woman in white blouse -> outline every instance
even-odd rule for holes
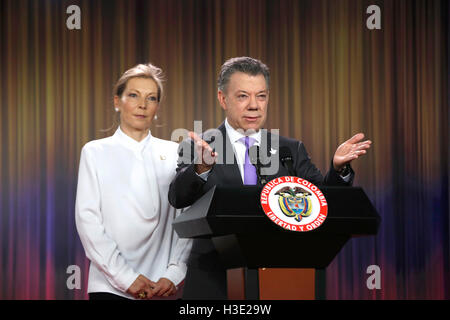
[[[177,286],[183,281],[186,271],[186,264],[191,244],[190,240],[178,238],[171,225],[177,212],[168,202],[168,187],[176,173],[177,153],[178,144],[151,136],[150,127],[158,109],[162,94],[161,69],[149,64],[140,64],[124,73],[114,88],[114,103],[116,112],[120,114],[120,125],[112,136],[87,143],[81,152],[76,203],[76,226],[87,256],[91,261],[89,270],[88,291],[90,299],[109,299],[122,298],[149,299],[157,297],[178,297]]]

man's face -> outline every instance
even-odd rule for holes
[[[268,100],[269,100],[269,93],[264,76],[261,73],[255,76],[240,72],[235,72],[231,76],[225,92],[218,90],[218,99],[220,104],[225,111],[229,124],[235,129],[243,129],[244,131],[252,129],[256,131],[262,128],[266,120]]]

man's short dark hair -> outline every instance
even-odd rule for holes
[[[267,89],[269,88],[270,76],[269,68],[263,63],[259,60],[249,57],[236,57],[228,60],[222,65],[221,70],[219,74],[218,81],[218,90],[225,92],[230,79],[233,73],[238,72],[242,72],[254,76],[261,74],[265,77]]]

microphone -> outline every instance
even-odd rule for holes
[[[286,146],[282,146],[279,150],[279,154],[280,160],[283,165],[288,171],[290,176],[295,176],[295,172],[293,168],[293,160],[291,150]]]
[[[261,170],[262,164],[259,156],[260,154],[259,146],[251,146],[248,151],[250,163],[254,165],[256,169],[256,172],[259,184],[264,185],[267,183],[266,177],[262,175],[261,174]]]

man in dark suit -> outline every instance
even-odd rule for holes
[[[175,208],[183,208],[191,205],[215,185],[231,185],[258,184],[258,179],[255,166],[249,163],[249,153],[252,145],[259,146],[266,161],[267,181],[280,176],[293,175],[303,178],[317,185],[352,185],[354,173],[350,166],[350,162],[367,152],[372,141],[361,141],[365,136],[360,132],[339,146],[334,155],[328,173],[324,177],[311,161],[302,142],[265,132],[262,128],[266,120],[269,97],[269,70],[261,61],[247,57],[231,58],[223,64],[218,80],[218,99],[227,116],[223,124],[213,132],[206,132],[200,137],[191,131],[190,138],[179,145],[180,156],[176,176],[169,188],[169,201]],[[210,239],[196,239],[193,244],[185,282],[183,298],[190,299],[227,299],[226,272]],[[279,166],[279,150],[287,151],[292,160],[292,167]]]

